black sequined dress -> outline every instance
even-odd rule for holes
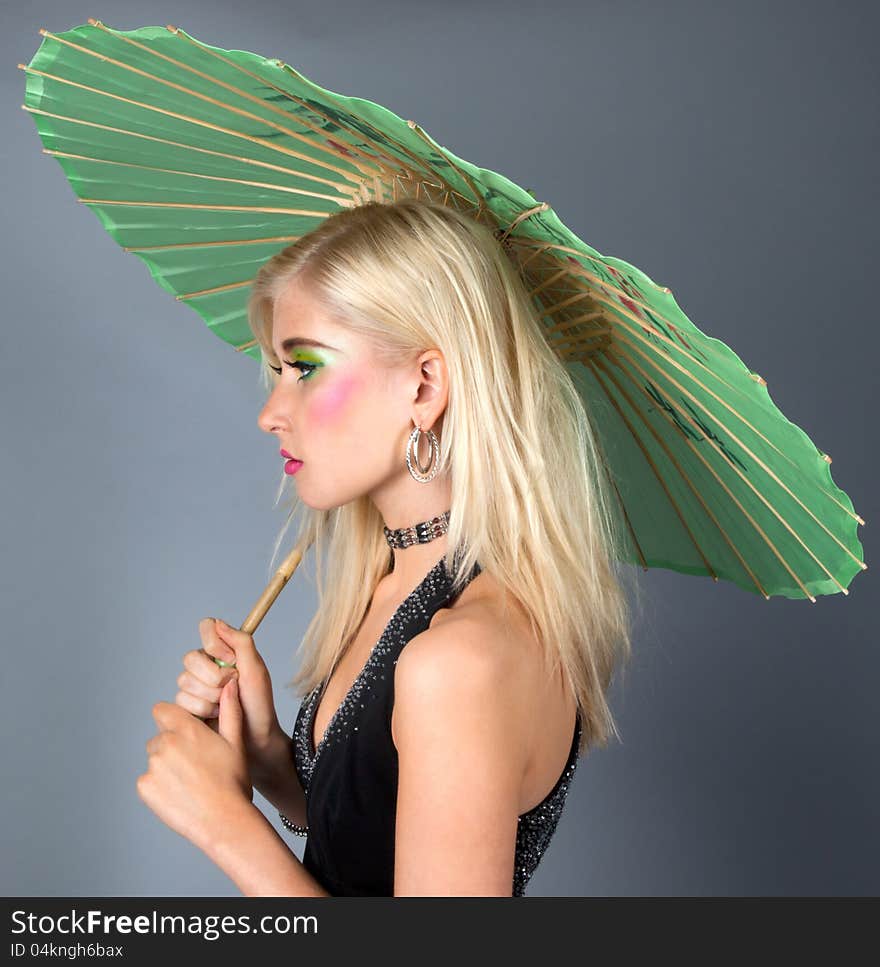
[[[393,896],[394,853],[398,759],[391,732],[395,664],[406,642],[428,628],[433,614],[452,600],[452,578],[442,557],[395,611],[343,701],[330,720],[324,738],[314,747],[314,717],[323,690],[320,685],[303,698],[292,733],[292,757],[307,800],[307,838],[303,865],[332,896]],[[578,713],[567,763],[553,788],[537,806],[518,817],[512,896],[520,896],[555,832],[576,766],[581,723]],[[481,571],[477,563],[465,584]],[[284,823],[305,835],[305,829]]]

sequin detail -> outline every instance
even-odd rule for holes
[[[407,630],[419,619],[426,626],[437,609],[445,605],[452,593],[452,579],[442,557],[395,611],[341,704],[333,714],[317,747],[313,747],[315,714],[319,705],[325,683],[319,683],[302,701],[291,736],[293,756],[298,776],[307,798],[316,764],[321,757],[332,754],[332,748],[357,728],[357,714],[374,684],[393,672],[385,660],[389,653],[399,649],[407,640]],[[576,767],[582,720],[578,714],[567,763],[555,785],[539,804],[518,817],[512,896],[523,896],[525,887],[538,865],[556,830]],[[283,825],[299,835],[307,835],[307,828],[293,824],[282,815]],[[465,584],[480,572],[478,564]]]
[[[568,790],[576,769],[578,760],[578,749],[581,733],[581,718],[577,713],[573,738],[567,762],[555,786],[542,801],[530,810],[518,817],[513,886],[512,896],[523,896],[526,885],[537,867],[552,838],[561,817]]]

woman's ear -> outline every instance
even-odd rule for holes
[[[426,430],[433,427],[438,418],[444,413],[448,400],[448,373],[444,357],[438,349],[431,349],[421,354],[418,360],[420,381],[418,385],[414,402],[416,411],[412,418]]]

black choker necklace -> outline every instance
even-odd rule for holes
[[[400,549],[420,543],[427,543],[447,532],[450,513],[448,509],[446,512],[422,522],[406,527],[392,530],[384,526],[383,528],[386,539],[390,547]]]

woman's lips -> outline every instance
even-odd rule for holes
[[[294,474],[300,469],[304,462],[294,459],[287,460],[284,465],[284,472],[290,475]]]

